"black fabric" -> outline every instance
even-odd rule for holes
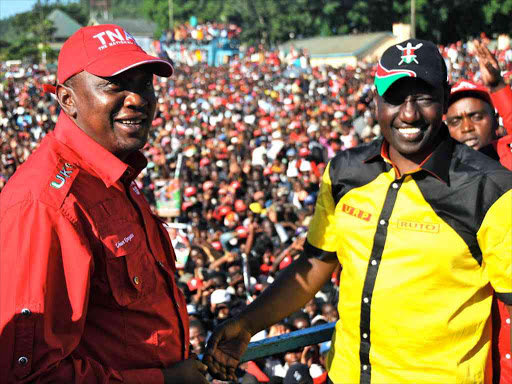
[[[378,139],[369,143],[341,152],[331,160],[329,173],[332,184],[332,195],[334,200],[334,204],[337,205],[340,199],[351,190],[365,185],[376,179],[381,173],[389,171],[391,166],[383,161],[380,154],[383,139]]]
[[[507,305],[512,306],[512,293],[496,293],[496,297],[501,301]]]
[[[304,246],[304,255],[308,258],[314,258],[319,259],[325,261],[337,259],[337,255],[336,252],[327,252],[316,247],[312,245],[306,240]]]
[[[370,325],[371,321],[371,304],[373,291],[387,237],[387,228],[403,179],[395,181],[399,188],[394,188],[390,185],[387,192],[383,208],[379,217],[379,223],[373,241],[373,246],[367,269],[363,290],[361,306],[360,323],[360,338],[361,342],[360,347],[360,372],[362,384],[370,384],[371,380],[371,366],[369,358],[371,343]],[[363,335],[367,335],[366,339]]]

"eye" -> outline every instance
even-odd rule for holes
[[[422,106],[429,106],[435,102],[435,100],[431,97],[425,96],[421,96],[423,97],[418,97],[416,100],[417,104],[421,105]]]
[[[461,119],[457,118],[451,118],[446,121],[446,123],[450,128],[453,127],[457,127],[460,123]]]
[[[483,114],[479,113],[475,113],[477,114],[472,115],[472,120],[475,121],[479,121],[483,119],[484,118]]]

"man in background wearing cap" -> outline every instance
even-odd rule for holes
[[[17,171],[2,192],[0,200],[1,243],[0,274],[0,360],[1,382],[164,383],[206,383],[205,365],[189,356],[188,319],[185,300],[174,279],[175,257],[167,231],[154,216],[134,180],[148,162],[139,151],[145,145],[155,112],[156,100],[153,85],[153,74],[168,77],[174,72],[170,63],[148,55],[137,45],[131,35],[115,24],[80,28],[63,46],[59,56],[56,88],[50,85],[46,89],[55,93],[62,110],[55,130],[46,136],[38,149]]]
[[[488,157],[452,139],[441,119],[447,108],[449,88],[445,63],[436,46],[430,42],[412,39],[386,49],[379,63],[375,82],[376,113],[383,137],[362,146],[344,151],[332,159],[325,170],[313,219],[310,225],[303,255],[282,272],[274,283],[236,317],[222,324],[211,336],[203,359],[213,376],[234,379],[234,369],[252,335],[303,307],[329,279],[337,266],[342,265],[338,310],[341,318],[336,325],[327,365],[330,380],[335,383],[490,383],[489,366],[491,329],[490,316],[493,293],[511,309],[512,299],[512,237],[512,180],[510,172]]]
[[[452,86],[446,116],[446,123],[453,138],[480,151],[501,162],[504,166],[512,171],[512,90],[503,80],[498,62],[494,56],[484,44],[475,39],[474,43],[476,55],[479,59],[480,73],[485,86],[468,80],[461,80]],[[512,365],[510,331],[510,315],[502,301],[496,300],[496,306],[493,312],[493,365],[495,382],[507,384],[512,382]],[[498,121],[494,106],[503,120],[503,124],[508,134],[497,139]]]
[[[497,60],[483,43],[476,40],[474,42],[476,54],[479,60],[480,72],[485,85],[478,84],[468,80],[461,80],[452,87],[449,102],[449,106],[446,116],[446,123],[453,138],[498,159],[507,169],[512,169],[512,90],[505,83],[500,73],[500,68]],[[508,135],[498,139],[497,132],[499,124],[495,111],[495,107],[503,120],[503,124]]]

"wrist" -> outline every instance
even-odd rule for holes
[[[506,87],[506,84],[502,78],[501,78],[499,82],[495,84],[491,85],[489,85],[490,92],[493,93],[497,92]]]

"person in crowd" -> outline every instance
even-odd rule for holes
[[[191,352],[192,352],[199,356],[203,354],[205,349],[206,343],[206,339],[207,333],[205,327],[201,321],[196,319],[191,319],[189,325],[189,331],[191,348]]]
[[[450,137],[442,116],[447,110],[450,91],[446,64],[437,47],[429,41],[411,39],[387,48],[379,62],[375,79],[376,114],[383,138],[342,152],[330,161],[324,173],[318,199],[302,256],[280,273],[274,283],[236,317],[221,324],[210,337],[203,360],[212,376],[222,379],[236,380],[235,369],[252,336],[304,306],[330,278],[338,265],[342,266],[338,305],[341,318],[337,323],[327,362],[331,382],[461,382],[484,383],[490,380],[487,364],[490,354],[491,324],[490,319],[493,294],[512,312],[511,250],[512,173],[498,163]]]
[[[457,140],[498,159],[507,169],[512,169],[512,90],[505,82],[501,75],[498,61],[485,45],[476,39],[474,43],[476,53],[479,60],[481,77],[485,85],[478,84],[473,81],[462,79],[452,87],[446,119],[446,123],[450,130],[451,136]],[[506,136],[498,138],[499,123],[498,117],[502,118]]]
[[[148,163],[140,151],[145,145],[151,130],[157,102],[153,85],[155,75],[170,77],[174,70],[169,62],[147,55],[128,32],[113,23],[81,28],[64,43],[59,56],[56,86],[47,86],[57,97],[61,111],[55,129],[42,140],[38,149],[16,171],[0,194],[0,333],[0,367],[2,383],[65,382],[103,383],[108,382],[139,383],[206,383],[206,366],[194,358],[189,358],[189,325],[186,302],[174,276],[175,257],[169,234],[155,216],[134,181]]]

